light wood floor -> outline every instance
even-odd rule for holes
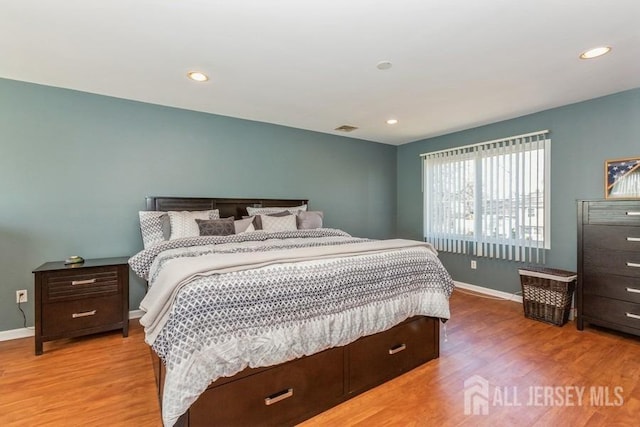
[[[463,294],[457,291],[452,298],[452,318],[447,324],[447,342],[442,335],[440,358],[303,423],[304,427],[327,426],[560,426],[629,426],[640,425],[640,339],[591,328],[579,333],[572,322],[561,328],[523,318],[521,305],[512,302],[498,301]],[[148,347],[144,344],[142,330],[132,323],[130,338],[124,338],[117,332],[91,337],[45,343],[45,355],[33,356],[33,339],[0,342],[0,426],[161,426]],[[531,387],[587,387],[582,406],[575,406],[527,406]],[[490,382],[489,415],[464,415],[464,380],[477,374]],[[609,404],[617,403],[613,387],[622,387],[623,404],[619,406],[598,406],[601,402],[591,401],[589,387],[609,387]],[[557,403],[567,394],[559,393],[547,403]],[[542,395],[538,403],[545,403]]]

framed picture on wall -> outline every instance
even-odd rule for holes
[[[640,155],[639,157],[605,160],[605,199],[640,199]]]

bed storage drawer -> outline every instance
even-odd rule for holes
[[[285,426],[296,424],[375,386],[389,379],[392,372],[401,373],[439,356],[439,319],[416,316],[389,330],[376,335],[362,338],[343,347],[334,348],[272,367],[247,369],[229,378],[221,378],[214,382],[209,387],[177,422],[175,427],[212,426],[268,426],[272,425]],[[376,348],[387,345],[386,352],[391,348],[397,356],[401,357],[393,369],[387,369],[381,374],[378,365],[371,365],[355,374],[363,386],[352,393],[349,389],[349,368],[358,370],[364,366],[355,366],[356,363],[369,363],[370,359],[360,360],[350,356],[352,345],[362,346],[366,347],[370,345]],[[157,356],[152,352],[158,383],[164,382],[165,367]],[[408,348],[399,352],[396,343],[399,337]],[[373,338],[380,335],[388,336],[381,342]],[[162,395],[162,387],[158,387],[160,395]],[[355,350],[356,356],[363,351]],[[366,375],[373,376],[370,381]]]
[[[349,393],[355,393],[368,388],[416,367],[437,356],[437,350],[434,346],[434,335],[438,333],[437,319],[422,317],[398,325],[384,332],[360,339],[349,346]]]
[[[333,348],[320,353],[262,371],[235,381],[228,382],[218,386],[214,383],[191,407],[189,418],[189,427],[215,425],[226,426],[291,425],[317,413],[340,400],[343,393],[343,368],[344,348]],[[198,414],[209,414],[199,419]],[[217,407],[222,410],[218,411],[210,409]],[[198,407],[205,404],[208,409]]]

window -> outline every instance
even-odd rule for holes
[[[550,139],[547,130],[529,134],[441,151],[423,154],[424,232],[425,239],[441,251],[518,261],[544,263],[545,250],[550,249],[549,238]]]

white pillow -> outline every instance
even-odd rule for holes
[[[287,211],[293,214],[295,214],[300,211],[307,211],[308,205],[304,204],[299,206],[293,207],[262,207],[258,208],[254,207],[247,207],[247,212],[249,216],[261,214],[265,214],[276,213],[284,211]]]
[[[254,217],[248,217],[248,218],[237,220],[234,221],[235,233],[238,234],[242,233],[247,232],[255,231],[255,228],[253,224]]]
[[[168,211],[171,227],[171,231],[170,240],[179,238],[200,236],[200,231],[198,225],[195,220],[198,219],[202,220],[219,219],[219,209],[214,210],[198,211]]]
[[[279,217],[275,217],[266,215],[261,215],[262,226],[262,230],[271,232],[282,231],[288,231],[297,230],[297,224],[295,215],[288,215]]]
[[[143,245],[145,249],[149,248],[157,243],[165,241],[162,229],[162,217],[167,216],[166,212],[158,211],[139,211],[140,227],[143,241]]]

